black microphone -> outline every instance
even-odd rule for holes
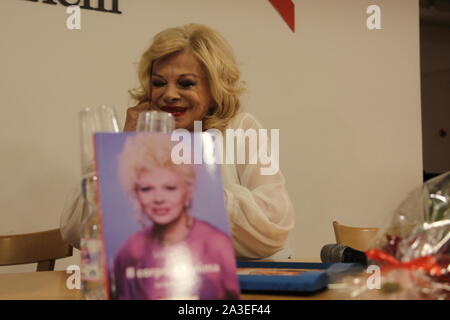
[[[320,254],[322,262],[329,263],[358,263],[367,266],[367,258],[364,252],[359,251],[351,248],[347,246],[339,244],[326,244],[321,250]]]

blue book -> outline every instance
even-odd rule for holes
[[[281,292],[299,292],[310,293],[320,291],[326,288],[331,281],[345,275],[363,271],[364,269],[362,265],[355,263],[314,263],[292,262],[249,261],[238,261],[237,263],[240,286],[242,291]]]

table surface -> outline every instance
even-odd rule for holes
[[[66,284],[70,274],[65,271],[48,271],[42,272],[10,273],[0,274],[0,300],[77,300],[82,299],[81,290],[77,289],[68,289]],[[253,294],[242,293],[241,299],[246,300],[316,300],[343,299],[337,296],[334,290],[327,289],[319,293],[306,296],[304,295]]]

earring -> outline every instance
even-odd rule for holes
[[[208,113],[206,113],[210,116],[213,115],[217,107],[218,106],[214,103],[208,110]]]

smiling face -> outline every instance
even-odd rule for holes
[[[174,116],[177,128],[183,128],[192,131],[194,126],[194,121],[203,119],[206,115],[209,109],[213,104],[213,100],[210,93],[207,77],[203,67],[199,61],[190,50],[185,50],[154,61],[152,69],[150,82],[151,98],[151,103],[154,108],[170,113]]]
[[[141,207],[143,211],[152,222],[158,225],[167,225],[175,222],[185,214],[185,207],[190,200],[191,193],[189,188],[178,173],[168,168],[159,168],[145,171],[140,174],[136,183],[136,195]]]

